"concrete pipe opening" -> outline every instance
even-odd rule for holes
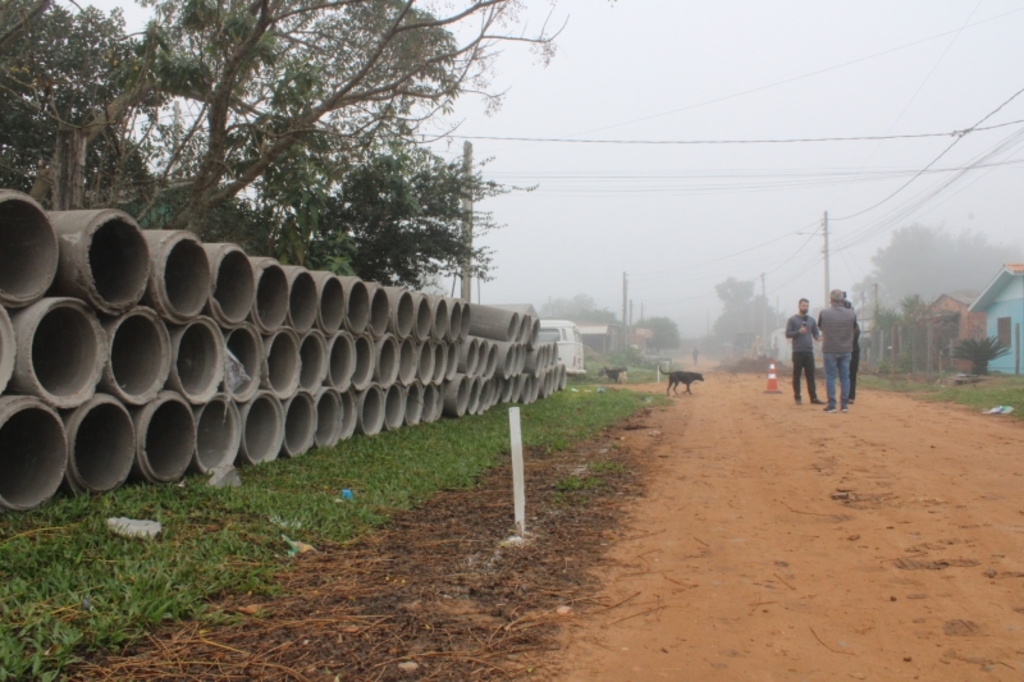
[[[236,375],[237,384],[231,385],[229,380],[231,376],[225,370],[225,377],[224,388],[236,402],[246,402],[252,399],[260,387],[261,370],[264,356],[263,340],[254,324],[246,323],[241,326],[225,331],[225,343],[226,349],[242,366],[244,375]]]
[[[470,378],[463,374],[457,374],[454,378],[446,383],[443,388],[443,414],[452,417],[461,417],[466,413],[470,397],[471,382]]]
[[[496,359],[496,375],[505,378],[509,377],[514,373],[516,362],[516,344],[501,342],[497,342],[493,344],[495,349]]]
[[[149,248],[151,263],[148,286],[143,300],[162,317],[175,324],[183,324],[199,315],[207,304],[211,293],[211,276],[209,260],[203,247],[194,234],[183,230],[146,230],[142,232]]]
[[[327,343],[322,333],[318,330],[312,330],[302,338],[300,346],[300,375],[299,384],[301,389],[313,393],[321,387],[326,379],[329,368],[327,362]]]
[[[451,380],[458,372],[458,368],[461,343],[466,343],[461,341],[459,345],[452,343],[447,346],[447,359],[444,380]]]
[[[383,287],[375,284],[368,284],[367,287],[369,298],[370,309],[368,327],[368,331],[375,339],[381,337],[387,332],[391,313],[388,296]]]
[[[466,410],[466,413],[470,415],[480,414],[481,394],[484,382],[481,377],[474,377],[468,380],[470,381],[468,402]]]
[[[430,384],[422,385],[422,390],[421,397],[422,401],[421,422],[425,423],[429,423],[437,420],[440,415],[440,393],[437,386]]]
[[[449,345],[445,343],[437,343],[429,342],[434,354],[432,368],[433,370],[430,378],[423,382],[436,385],[440,385],[445,378],[448,361]]]
[[[375,354],[374,379],[383,389],[395,383],[399,373],[400,347],[394,336],[387,334],[375,341]]]
[[[91,398],[100,379],[107,356],[106,336],[95,315],[81,300],[70,298],[45,298],[11,314],[11,322],[15,332],[17,353],[9,390],[42,398],[51,405],[60,409],[75,408]]]
[[[191,407],[182,396],[173,391],[162,391],[153,401],[142,407],[131,409],[136,437],[135,460],[132,467],[131,478],[157,483],[174,482],[181,478],[191,462],[196,443],[196,427]]]
[[[309,271],[305,268],[300,266],[282,266],[288,282],[289,294],[289,302],[287,319],[287,325],[294,329],[298,334],[304,334],[312,328],[316,321],[319,308],[319,301],[316,283]]]
[[[164,323],[153,310],[143,306],[139,306],[120,317],[104,321],[103,325],[107,341],[108,355],[99,384],[100,388],[130,405],[142,405],[154,399],[167,382],[171,366],[172,353],[169,333]]]
[[[404,422],[406,410],[406,396],[404,388],[396,383],[385,389],[381,388],[384,392],[384,426],[387,431],[393,431],[401,427]]]
[[[480,342],[476,337],[472,337],[460,345],[458,359],[458,372],[471,376],[476,374],[480,359],[479,355],[480,351]]]
[[[345,316],[343,324],[346,330],[354,336],[365,334],[370,318],[370,298],[366,283],[355,277],[339,277],[338,279],[345,292]]]
[[[293,330],[285,328],[264,339],[265,358],[263,363],[261,377],[261,387],[270,391],[281,400],[285,400],[293,396],[299,387],[300,369],[301,365],[298,336]]]
[[[461,328],[464,304],[461,300],[453,299],[448,302],[448,324],[445,337],[447,342],[453,342],[458,340],[458,335]]]
[[[131,216],[115,209],[52,212],[49,216],[57,235],[60,251],[60,262],[50,295],[66,295],[84,299],[99,311],[109,315],[117,315],[126,311],[139,302],[145,293],[151,270],[149,247],[140,227]]]
[[[11,308],[25,306],[43,297],[54,281],[58,269],[59,253],[58,240],[50,220],[39,204],[27,195],[11,190],[0,190],[0,304]]]
[[[285,414],[285,431],[281,454],[287,457],[298,457],[312,448],[315,440],[317,427],[317,410],[312,394],[306,391],[300,391],[283,403]]]
[[[14,370],[16,357],[16,338],[13,326],[6,309],[0,306],[0,395],[5,391]]]
[[[317,414],[315,438],[315,446],[320,447],[333,447],[341,439],[343,410],[340,394],[332,388],[322,387],[313,395]]]
[[[433,343],[429,341],[416,346],[417,362],[416,380],[423,384],[428,384],[433,380],[435,369],[435,348]]]
[[[523,366],[525,362],[525,358],[527,350],[525,344],[517,344],[514,348],[514,363],[512,371],[512,375],[520,374],[523,370]]]
[[[535,398],[531,398],[531,394],[534,392],[536,379],[533,375],[528,374],[522,375],[523,381],[518,401],[523,404],[529,404],[533,402]]]
[[[557,390],[560,391],[564,391],[566,387],[567,383],[567,367],[561,363],[557,365],[559,374]]]
[[[384,425],[384,397],[381,388],[375,384],[371,384],[365,391],[361,391],[356,394],[357,429],[359,433],[368,436],[379,434]]]
[[[470,335],[501,341],[511,342],[515,340],[519,332],[520,322],[520,313],[511,310],[478,304],[472,306],[472,317],[469,330]]]
[[[357,427],[358,421],[358,414],[356,406],[356,396],[354,392],[350,390],[339,394],[341,402],[341,418],[339,436],[339,440],[346,440],[352,437]]]
[[[218,391],[224,378],[224,363],[225,355],[223,334],[211,318],[202,316],[183,326],[171,326],[170,337],[172,359],[171,368],[167,383],[168,387],[181,393],[188,402],[197,405],[210,401]]]
[[[486,360],[482,361],[483,367],[478,364],[478,374],[484,378],[489,379],[494,376],[498,365],[498,348],[496,343],[488,341],[487,346]]]
[[[356,367],[356,354],[355,341],[351,335],[346,332],[339,332],[327,340],[328,364],[327,383],[340,393],[346,392],[351,386]]]
[[[512,385],[508,402],[514,403],[519,402],[525,381],[526,375],[520,374],[510,381]]]
[[[259,391],[251,401],[238,405],[242,429],[241,446],[236,462],[254,465],[275,460],[280,452],[284,438],[284,411],[280,402],[270,391]]]
[[[204,244],[211,270],[212,290],[205,310],[219,325],[227,327],[243,323],[252,310],[256,295],[256,281],[251,262],[243,250],[234,243]]]
[[[372,339],[367,336],[357,336],[353,338],[355,351],[355,360],[354,369],[351,380],[351,387],[358,391],[365,391],[374,379],[376,364],[376,346]]]
[[[414,340],[410,337],[406,337],[405,339],[398,341],[399,348],[398,361],[399,371],[396,379],[402,386],[406,386],[415,381],[418,373],[418,364],[420,356]]]
[[[104,493],[114,490],[124,483],[130,473],[135,455],[135,432],[131,416],[123,404],[112,396],[99,393],[75,410],[63,413],[68,445],[68,459],[64,477],[65,487],[73,493]]]
[[[401,287],[382,287],[388,296],[390,313],[388,324],[388,331],[400,339],[405,339],[412,335],[414,324],[416,320],[416,306],[411,292]]]
[[[418,342],[423,343],[431,338],[431,333],[432,313],[429,302],[424,294],[417,292],[413,292],[414,310],[414,317],[413,334]]]
[[[25,396],[0,396],[0,471],[5,472],[0,478],[0,508],[18,511],[32,509],[44,503],[54,495],[61,483],[67,463],[68,449],[64,426],[57,412],[37,398]]]
[[[404,424],[410,426],[415,426],[421,422],[423,416],[424,402],[423,404],[424,391],[423,386],[417,380],[404,389],[404,395],[405,412],[404,417]]]
[[[193,414],[196,424],[196,445],[191,464],[191,469],[201,474],[205,474],[217,467],[232,464],[237,456],[241,444],[242,434],[240,414],[234,402],[225,393],[220,393],[204,405],[193,407]]]
[[[468,339],[470,332],[470,328],[472,320],[472,314],[473,306],[468,302],[464,301],[462,304],[462,311],[461,326],[458,335],[458,340],[463,342]]]
[[[250,315],[253,322],[262,334],[272,334],[283,326],[288,315],[289,305],[289,293],[287,277],[277,261],[270,258],[250,258],[256,285],[256,296]]]
[[[344,289],[340,280],[332,273],[324,271],[310,271],[316,284],[319,303],[316,320],[317,327],[326,335],[334,334],[342,328],[346,312],[346,303]]]
[[[505,380],[501,384],[501,390],[499,396],[499,402],[505,403],[514,402],[513,394],[519,375],[517,374]]]
[[[447,341],[449,319],[448,304],[445,298],[438,296],[427,295],[427,299],[431,309],[431,337],[433,341],[438,342]]]
[[[533,318],[532,324],[529,336],[525,342],[528,349],[532,349],[538,347],[541,327],[541,323],[539,318]]]

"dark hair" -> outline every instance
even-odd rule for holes
[[[801,298],[800,300],[799,298],[798,304],[801,303],[807,302],[809,305],[809,300],[805,298]]]

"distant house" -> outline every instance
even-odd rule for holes
[[[596,352],[605,355],[619,349],[621,332],[619,324],[599,324],[576,322],[581,334],[584,345]]]
[[[1009,373],[1019,373],[1021,361],[1024,357],[1021,350],[1021,327],[1024,322],[1024,264],[1006,264],[968,309],[970,313],[987,313],[986,336],[996,336],[1002,344],[1010,348],[1010,353],[989,363],[990,371]]]
[[[976,293],[962,292],[941,294],[932,304],[933,311],[937,313],[955,313],[959,314],[958,340],[969,339],[979,339],[987,336],[987,315],[984,311],[976,312],[969,312],[970,305],[979,297]]]

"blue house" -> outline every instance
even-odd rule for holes
[[[1001,270],[975,301],[969,307],[968,312],[987,312],[987,335],[997,337],[1001,344],[1010,348],[1010,353],[989,363],[989,371],[1011,374],[1019,374],[1024,362],[1024,352],[1021,347],[1024,319],[1024,264],[1005,264]]]

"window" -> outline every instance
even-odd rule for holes
[[[544,342],[559,341],[561,337],[559,329],[540,329],[539,341]]]
[[[1008,347],[1012,347],[1011,334],[1011,317],[1003,317],[997,319],[997,333],[999,344]]]

